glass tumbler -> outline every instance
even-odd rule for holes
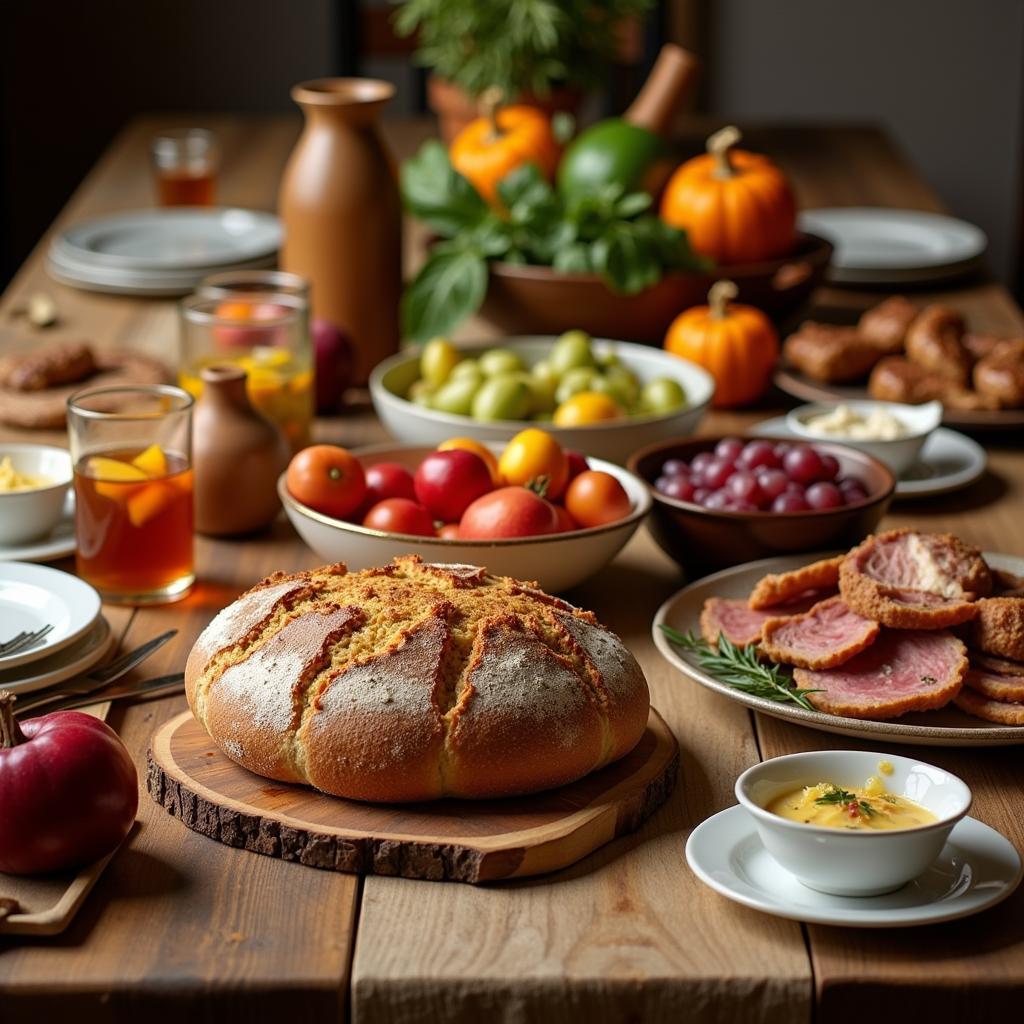
[[[215,134],[209,130],[193,128],[163,132],[152,140],[151,153],[156,182],[158,202],[162,206],[213,206],[215,199],[215,182],[219,159],[219,154]]]
[[[76,500],[76,573],[95,587],[106,601],[132,605],[166,603],[186,597],[194,582],[193,541],[193,478],[191,460],[191,418],[194,399],[187,392],[171,386],[97,388],[78,392],[68,400],[68,422]]]

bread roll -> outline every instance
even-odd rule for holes
[[[425,564],[414,556],[396,559],[394,565],[348,574],[343,564],[264,580],[218,614],[198,639],[187,661],[185,680],[189,706],[222,752],[245,768],[272,779],[307,784],[339,797],[382,802],[422,801],[443,797],[488,798],[533,792],[569,783],[627,754],[639,741],[648,720],[649,694],[642,670],[622,642],[587,613],[524,583],[471,566]]]

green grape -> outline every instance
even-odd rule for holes
[[[563,374],[555,394],[556,403],[560,404],[577,393],[591,390],[595,382],[600,379],[599,373],[591,367],[572,367]]]
[[[493,377],[499,374],[524,370],[525,366],[518,354],[510,350],[498,348],[489,350],[482,354],[479,359],[479,365],[481,370],[486,377]]]
[[[416,380],[410,387],[407,396],[408,400],[420,406],[429,408],[434,391],[433,387],[423,380]]]
[[[651,381],[643,387],[640,399],[640,404],[643,411],[656,414],[672,412],[686,407],[688,403],[686,393],[682,387],[676,380],[662,376]]]
[[[486,421],[501,420],[522,420],[529,416],[532,405],[532,391],[519,375],[506,373],[489,378],[477,391],[472,404],[472,414],[475,419]]]
[[[452,370],[449,376],[450,380],[469,378],[476,380],[480,384],[484,378],[484,374],[480,367],[479,361],[472,358],[465,358],[457,364]]]
[[[450,379],[433,394],[431,401],[431,409],[455,415],[469,416],[472,411],[474,398],[481,385],[479,381],[467,376],[455,379]]]
[[[548,360],[555,374],[561,378],[568,370],[580,367],[593,367],[596,363],[591,349],[591,338],[587,333],[579,330],[565,332],[553,345]]]
[[[457,349],[446,339],[439,337],[433,339],[426,344],[420,358],[420,374],[422,379],[432,387],[437,387],[445,382],[461,357]]]

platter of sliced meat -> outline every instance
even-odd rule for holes
[[[976,747],[1024,744],[1024,558],[981,552],[953,535],[894,530],[873,535],[851,550],[840,554],[770,558],[725,570],[689,585],[662,605],[653,623],[654,640],[662,656],[691,680],[761,712],[821,730],[860,738],[928,745]]]
[[[864,312],[855,324],[841,325],[806,320],[786,339],[775,381],[783,392],[807,402],[844,402],[867,399],[915,404],[939,399],[944,404],[943,423],[973,429],[1018,429],[1024,425],[1024,337],[974,333],[959,311],[938,303],[920,307],[903,296],[893,296]]]

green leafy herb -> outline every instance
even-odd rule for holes
[[[853,804],[857,806],[862,814],[868,817],[872,816],[876,813],[874,809],[868,802],[858,799],[855,794],[837,787],[832,789],[823,796],[816,799],[815,803],[819,805],[848,805]]]
[[[502,210],[492,209],[451,165],[443,145],[433,140],[402,167],[401,184],[405,206],[444,239],[435,245],[416,279],[409,286],[403,304],[404,333],[419,341],[450,330],[480,307],[486,288],[487,264],[489,260],[550,266],[565,272],[597,272],[617,292],[633,295],[658,282],[670,270],[705,270],[710,263],[692,252],[685,232],[667,225],[651,212],[652,197],[643,192],[627,192],[613,185],[566,199],[560,195],[533,164],[516,168],[497,184]]]
[[[790,702],[808,710],[815,710],[806,694],[820,691],[813,689],[803,689],[795,687],[791,676],[778,666],[760,662],[755,645],[738,646],[723,635],[718,636],[717,650],[703,638],[695,637],[692,632],[682,633],[666,625],[660,625],[661,629],[672,644],[697,655],[702,667],[710,674],[734,688],[758,697],[778,702]]]

